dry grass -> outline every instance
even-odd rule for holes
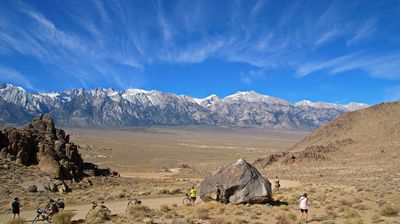
[[[72,218],[74,215],[74,213],[69,211],[63,211],[53,216],[53,223],[56,224],[71,224],[72,222]]]
[[[391,205],[384,205],[380,211],[380,215],[389,217],[392,216],[397,216],[399,212],[399,209],[396,208]]]
[[[198,208],[196,211],[196,216],[198,219],[205,220],[209,218],[209,210],[205,208]]]
[[[143,220],[144,218],[148,218],[153,217],[154,213],[154,210],[149,208],[149,207],[141,205],[137,205],[139,206],[132,206],[128,209],[128,213],[130,217],[137,221]]]
[[[18,219],[7,221],[6,224],[25,224],[26,222],[26,220],[21,218],[18,218]]]

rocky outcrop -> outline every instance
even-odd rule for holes
[[[83,161],[79,153],[75,144],[69,142],[69,136],[65,134],[64,130],[55,128],[53,119],[47,115],[40,115],[33,120],[27,127],[21,129],[13,128],[7,128],[0,132],[0,158],[14,161],[19,164],[26,165],[32,165],[37,164],[40,169],[55,178],[62,179],[77,180],[82,178],[83,170]]]
[[[271,200],[272,194],[271,187],[271,183],[259,173],[257,169],[242,159],[240,159],[234,163],[229,164],[219,168],[216,172],[209,177],[205,178],[200,184],[199,191],[200,198],[204,201],[214,200],[223,203],[228,203],[237,204],[248,203],[252,204],[257,203],[265,203]]]

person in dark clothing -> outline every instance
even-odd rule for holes
[[[12,207],[13,219],[13,221],[16,217],[19,218],[20,210],[20,203],[18,197],[15,197],[12,203]]]

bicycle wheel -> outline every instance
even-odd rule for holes
[[[49,215],[46,217],[46,221],[50,223],[52,223],[53,219],[52,221],[52,217],[53,216]]]
[[[38,223],[40,216],[38,215],[33,219],[32,224],[34,224]]]
[[[188,198],[184,198],[182,201],[183,205],[187,206],[192,204],[191,200]]]

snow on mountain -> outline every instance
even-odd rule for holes
[[[365,108],[370,106],[368,104],[358,103],[350,103],[346,105],[338,104],[323,102],[314,102],[307,100],[303,100],[294,104],[295,106],[300,107],[312,107],[322,109],[322,108],[329,109],[334,109],[344,111],[352,111]]]
[[[198,104],[204,107],[208,107],[221,100],[217,95],[213,94],[205,98],[201,99],[197,98],[193,98],[194,101]]]
[[[358,103],[351,103],[344,105],[321,102],[301,101],[293,105],[282,99],[257,93],[253,91],[235,93],[222,99],[214,94],[202,99],[151,90],[130,89],[118,91],[111,89],[96,88],[89,91],[82,89],[74,89],[61,92],[39,93],[30,93],[21,88],[8,84],[0,86],[0,99],[3,105],[9,105],[5,108],[0,108],[0,112],[10,113],[7,108],[22,110],[18,117],[4,116],[3,123],[11,120],[15,123],[22,122],[40,113],[49,113],[59,125],[79,127],[115,127],[141,125],[175,125],[198,124],[224,126],[231,126],[250,127],[254,126],[275,128],[310,129],[315,128],[335,118],[343,112],[363,108],[369,105]]]
[[[290,103],[285,100],[278,98],[260,94],[254,91],[250,91],[244,92],[239,91],[232,95],[227,96],[222,100],[227,101],[242,101],[260,103],[275,104],[290,105]]]

